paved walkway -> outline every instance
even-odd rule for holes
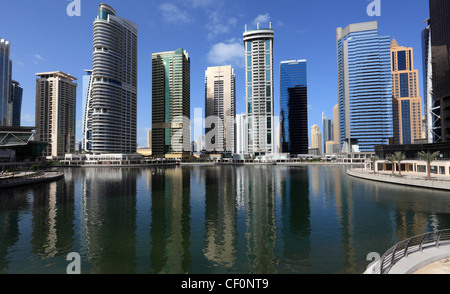
[[[375,173],[374,172],[359,168],[355,168],[347,170],[347,174],[351,176],[369,180],[409,186],[414,187],[429,188],[433,189],[446,190],[450,190],[450,181],[440,178],[436,178],[431,180],[427,180],[426,177],[419,177],[412,175],[402,174],[402,177],[396,176],[392,176],[392,174],[379,172]]]
[[[46,171],[39,175],[32,175],[28,176],[24,174],[20,175],[20,174],[15,175],[15,177],[4,178],[0,178],[0,188],[7,188],[39,183],[43,182],[47,182],[57,180],[64,177],[64,174],[60,172]]]
[[[419,251],[409,254],[408,256],[401,259],[390,269],[389,274],[422,274],[445,273],[450,274],[450,242],[443,242],[439,247],[428,245],[428,247],[423,249],[423,251]]]

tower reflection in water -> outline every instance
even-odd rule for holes
[[[189,166],[165,168],[85,168],[63,169],[66,178],[55,182],[11,189],[0,189],[0,273],[65,273],[68,263],[65,258],[69,252],[78,252],[81,256],[82,273],[362,273],[368,264],[366,257],[369,252],[383,253],[393,244],[408,237],[428,231],[443,229],[450,227],[450,199],[445,192],[413,189],[355,179],[346,176],[345,167],[333,166],[288,166],[253,165],[249,166]]]

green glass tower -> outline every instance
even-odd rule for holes
[[[181,48],[175,51],[163,52],[152,54],[152,155],[158,158],[181,158],[190,154],[190,59],[187,52]]]

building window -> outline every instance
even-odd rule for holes
[[[441,174],[445,175],[445,167],[441,166],[439,168],[439,174]]]
[[[417,165],[417,172],[421,173],[425,173],[426,171],[426,166],[424,165]]]

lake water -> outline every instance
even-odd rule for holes
[[[363,273],[370,262],[366,256],[373,251],[382,254],[394,244],[409,237],[431,231],[450,228],[450,193],[360,180],[346,176],[346,166],[289,166],[254,165],[250,166],[182,166],[166,168],[84,168],[60,169],[66,174],[64,179],[50,183],[0,190],[0,273],[65,273],[70,262],[65,259],[70,252],[77,252],[81,258],[81,273],[215,273],[220,274],[265,273]]]

